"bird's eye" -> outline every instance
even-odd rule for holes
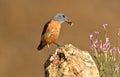
[[[64,17],[65,19],[65,15],[61,15]]]

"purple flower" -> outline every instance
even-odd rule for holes
[[[90,45],[89,48],[92,49],[93,47],[93,45]]]
[[[90,41],[91,39],[92,41],[93,36],[91,33],[89,36]]]
[[[116,46],[115,48],[114,46],[112,49],[113,52],[116,52],[117,50]]]
[[[103,44],[103,48],[106,48],[106,44],[107,43]]]
[[[103,48],[102,43],[101,43],[99,47],[101,50]]]
[[[103,43],[101,43],[98,47],[99,49],[103,51],[107,50],[110,46],[110,44],[108,43],[101,44]]]
[[[104,51],[108,48],[107,47],[106,44],[103,44],[102,48],[100,49]]]
[[[97,45],[96,48],[100,49],[100,45]]]
[[[104,24],[102,25],[105,30],[106,28],[108,25],[109,24]]]
[[[94,43],[93,44],[95,45],[98,41],[96,40],[92,42]]]
[[[97,31],[95,31],[95,34],[98,35],[100,33]]]
[[[100,50],[105,51],[107,49],[104,47]]]

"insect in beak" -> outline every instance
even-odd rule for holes
[[[71,26],[73,26],[75,24],[70,20],[68,18],[66,22]]]

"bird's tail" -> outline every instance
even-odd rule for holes
[[[45,47],[45,43],[44,45],[42,41],[41,41],[37,48],[37,50],[40,50],[44,48]]]

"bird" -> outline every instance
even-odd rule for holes
[[[37,50],[41,50],[46,46],[47,46],[49,50],[49,45],[52,43],[57,45],[58,46],[60,45],[55,42],[58,38],[60,33],[61,25],[62,24],[66,22],[67,23],[72,26],[73,24],[73,22],[72,21],[68,19],[68,17],[61,13],[57,13],[57,14],[47,21],[47,22],[44,26],[41,36],[40,44],[38,45]]]

